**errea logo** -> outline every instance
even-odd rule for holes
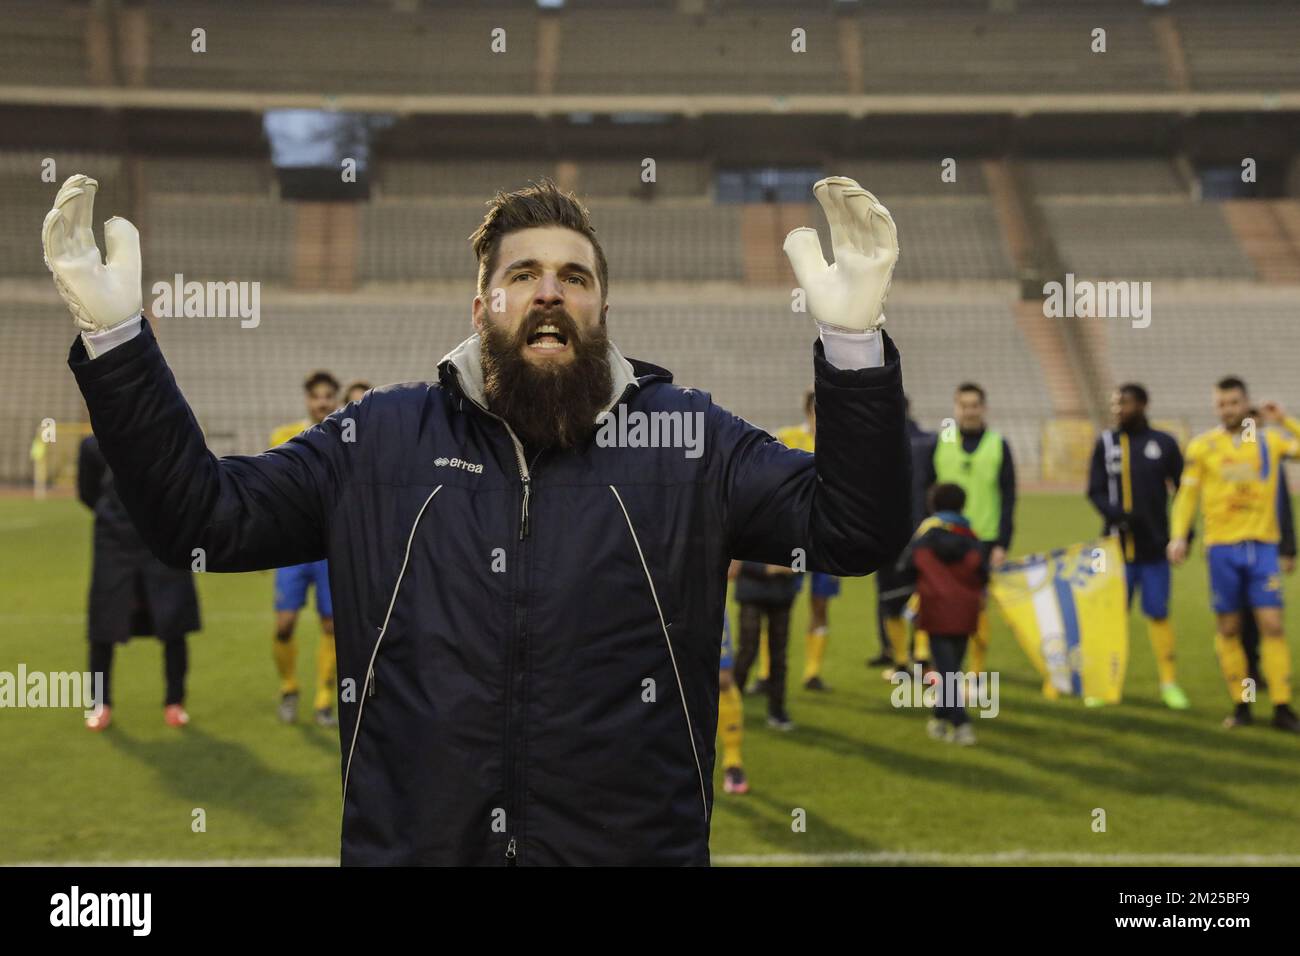
[[[482,474],[483,470],[483,464],[476,464],[457,458],[438,457],[434,462],[435,467],[450,467],[462,469],[475,474]]]

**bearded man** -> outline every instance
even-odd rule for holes
[[[95,181],[79,175],[65,183],[43,228],[47,263],[81,330],[68,358],[127,509],[150,547],[163,561],[187,568],[200,552],[209,571],[240,572],[328,559],[335,611],[343,788],[343,864],[708,864],[720,632],[730,558],[844,575],[865,575],[899,552],[910,536],[910,480],[899,356],[880,326],[898,246],[888,210],[850,179],[824,179],[813,189],[828,217],[836,263],[826,265],[815,230],[797,228],[784,242],[808,307],[821,328],[812,352],[818,419],[816,455],[787,448],[654,365],[625,358],[606,336],[610,272],[585,208],[548,181],[495,197],[472,241],[479,265],[472,334],[438,364],[437,380],[376,388],[284,444],[257,456],[213,457],[141,311],[139,236],[132,224],[115,218],[105,226],[108,263],[101,262],[91,229]],[[659,422],[703,422],[703,435],[686,450],[671,442],[596,441],[600,421],[614,413]]]

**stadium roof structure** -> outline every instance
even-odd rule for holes
[[[1151,93],[939,94],[800,94],[785,96],[754,94],[663,94],[635,95],[539,94],[517,95],[355,93],[329,94],[294,92],[226,91],[107,87],[65,87],[0,85],[0,104],[118,109],[246,111],[259,112],[274,109],[319,109],[403,115],[529,115],[542,118],[569,114],[666,113],[691,117],[710,115],[831,115],[861,118],[873,115],[1009,115],[1023,117],[1044,114],[1176,114],[1300,111],[1300,90],[1275,92],[1197,91]]]
[[[491,116],[664,113],[680,116],[995,116],[1246,113],[1300,110],[1300,22],[1292,2],[1236,0],[1230,4],[1190,0],[1155,8],[1130,0],[874,0],[870,3],[662,0],[579,2],[544,10],[533,0],[390,0],[344,4],[327,0],[285,0],[274,5],[188,0],[123,4],[10,0],[0,38],[0,105],[129,110],[262,112],[273,109],[327,109],[399,115]]]

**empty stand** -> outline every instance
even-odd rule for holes
[[[864,93],[1025,93],[1158,91],[1170,88],[1149,19],[1137,4],[1100,3],[1085,11],[1076,4],[1018,5],[1013,12],[991,12],[986,4],[947,2],[921,5],[904,2],[863,4],[861,31],[865,72]],[[1106,53],[1092,52],[1094,29],[1106,30]]]
[[[1151,393],[1153,416],[1184,420],[1194,432],[1216,425],[1210,397],[1213,383],[1229,373],[1243,377],[1256,400],[1275,398],[1290,408],[1296,405],[1297,305],[1300,301],[1294,289],[1269,289],[1242,285],[1231,289],[1170,291],[1155,300],[1151,324],[1145,329],[1133,329],[1130,323],[1111,321],[1100,323],[1105,329],[1114,381],[1136,380],[1145,384]]]
[[[406,159],[386,159],[381,157],[374,163],[374,172],[379,196],[391,199],[410,197],[459,197],[476,199],[480,204],[500,190],[522,188],[529,182],[555,176],[555,164],[548,160],[519,160],[488,157],[450,161],[426,161]]]
[[[0,294],[0,325],[4,330],[6,344],[0,360],[8,396],[0,411],[0,481],[30,481],[32,467],[29,457],[31,444],[43,419],[52,418],[57,423],[85,422],[87,413],[76,384],[66,365],[68,351],[76,333],[66,308],[49,284],[48,289],[4,289]]]
[[[1190,4],[1178,3],[1176,17],[1194,88],[1204,90],[1268,90],[1293,89],[1300,85],[1300,59],[1297,55],[1295,30],[1300,26],[1300,11],[1293,2],[1253,3],[1249,7],[1202,0]]]
[[[0,277],[48,277],[40,244],[41,226],[64,180],[76,172],[94,171],[99,181],[93,229],[102,249],[102,222],[113,215],[131,216],[126,204],[126,192],[121,160],[115,156],[58,149],[0,152],[0,209],[4,210],[5,228],[0,229]],[[47,183],[43,177],[47,158],[54,160],[53,181]]]
[[[885,200],[900,232],[900,254],[895,274],[898,281],[951,281],[1009,279],[1015,274],[992,202],[986,198],[942,200],[904,198]],[[777,249],[790,229],[808,225],[818,230],[826,262],[834,262],[830,233],[821,209],[815,204],[781,204],[775,233],[768,239]],[[795,279],[784,256],[772,257],[752,252],[747,258],[750,281],[792,284]],[[757,230],[762,212],[754,212],[749,229]],[[763,241],[758,231],[751,231],[752,242]]]
[[[588,205],[611,271],[611,284],[615,275],[627,280],[658,279],[685,280],[741,280],[744,276],[740,239],[740,207],[688,201],[651,203],[599,201],[593,200]]]
[[[267,198],[158,195],[147,200],[141,230],[147,287],[152,279],[170,280],[175,273],[183,274],[187,280],[285,282],[292,276],[293,204]]]
[[[1300,204],[1293,200],[1241,200],[1221,203],[1224,215],[1236,239],[1261,281],[1272,283],[1289,283],[1300,282],[1300,229],[1293,229],[1292,225],[1300,226]]]
[[[1106,199],[1074,201],[1058,199],[1043,201],[1041,208],[1066,269],[1082,278],[1124,278],[1137,281],[1159,278],[1252,278],[1255,270],[1237,243],[1219,205],[1182,200],[1136,203]]]
[[[886,328],[897,341],[903,358],[905,386],[911,400],[913,417],[928,431],[937,431],[942,420],[952,415],[954,389],[960,383],[971,379],[987,390],[989,425],[1003,433],[1011,446],[1021,480],[1034,480],[1038,473],[1042,423],[1056,414],[1052,395],[1031,347],[1027,347],[1016,317],[1014,290],[1010,286],[940,298],[920,294],[891,296]]]
[[[655,158],[656,180],[652,183],[642,183],[642,157],[632,156],[625,159],[613,160],[596,160],[580,159],[576,161],[577,175],[575,187],[582,196],[599,197],[708,198],[712,188],[712,171],[710,163]]]
[[[1250,4],[1187,0],[1162,10],[1145,10],[1134,0],[1101,0],[1085,5],[1055,0],[1021,0],[1015,3],[962,0],[876,0],[869,4],[712,3],[569,4],[565,10],[540,12],[532,0],[285,4],[151,0],[115,9],[77,2],[10,0],[0,35],[0,83],[76,87],[91,83],[197,90],[351,93],[606,94],[841,94],[1096,93],[1293,90],[1300,86],[1300,60],[1295,55],[1296,8],[1292,0],[1255,0]],[[807,53],[791,49],[794,30],[805,31]],[[1105,30],[1106,50],[1094,52],[1095,30]],[[204,30],[205,53],[191,48],[198,29]],[[504,37],[504,53],[492,48]]]
[[[620,94],[759,92],[780,95],[817,92],[845,92],[836,33],[836,19],[828,12],[805,8],[796,12],[750,11],[695,16],[660,10],[586,10],[564,17],[556,87],[557,93]],[[798,28],[806,32],[808,53],[792,51],[792,30]]]
[[[1157,158],[1071,159],[1033,160],[1022,164],[1029,174],[1033,190],[1041,196],[1188,196],[1190,192],[1167,157]]]
[[[462,279],[476,269],[476,263],[468,238],[481,222],[484,210],[481,199],[416,203],[377,201],[366,204],[361,211],[358,277],[361,282],[396,282],[437,279]]]
[[[335,6],[325,15],[277,5],[253,4],[194,4],[154,2],[150,7],[148,80],[151,85],[197,89],[270,90],[307,89],[332,93],[401,92],[522,93],[534,90],[536,9],[528,4],[479,8],[464,3],[443,11],[411,12],[359,5]],[[192,52],[192,30],[205,29],[207,53]],[[504,30],[505,52],[492,52],[493,30]]]
[[[222,158],[202,156],[165,158],[147,157],[141,160],[144,177],[153,193],[231,196],[243,195],[270,198],[275,194],[274,172],[267,158]]]
[[[0,32],[0,83],[28,85],[81,86],[88,82],[86,25],[89,6],[42,0],[14,0],[5,4]]]
[[[954,157],[936,155],[929,158],[903,160],[865,159],[840,155],[827,163],[828,172],[835,175],[843,175],[869,186],[870,192],[890,202],[900,197],[954,198],[988,195],[988,187],[980,161],[976,158]],[[951,182],[944,179],[947,159],[953,159]]]
[[[343,382],[362,378],[377,385],[406,381],[435,380],[437,360],[470,332],[468,303],[473,287],[467,283],[454,294],[445,294],[435,301],[381,300],[347,297],[266,295],[262,301],[262,323],[256,328],[242,329],[237,320],[175,319],[166,329],[168,358],[178,383],[208,435],[217,437],[224,452],[254,454],[266,449],[273,428],[303,416],[302,382],[313,369],[326,368]]]

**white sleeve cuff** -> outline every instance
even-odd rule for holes
[[[823,344],[826,358],[831,365],[842,370],[851,370],[880,367],[884,365],[883,339],[877,329],[860,333],[843,332],[820,326],[820,337]]]
[[[135,337],[142,329],[142,312],[137,315],[107,330],[96,333],[80,333],[90,359],[97,358],[119,345]]]

